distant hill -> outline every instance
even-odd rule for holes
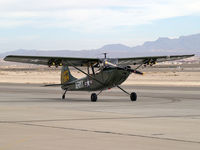
[[[173,52],[178,53],[176,52],[191,53],[199,53],[200,51],[200,34],[196,34],[194,35],[186,36],[182,36],[176,39],[162,38],[160,38],[155,41],[149,42],[145,42],[143,45],[134,47],[132,49],[134,50],[149,51],[153,53],[156,52]]]
[[[200,34],[194,34],[196,35],[182,36],[180,37],[175,39],[171,39],[166,37],[159,38],[155,41],[150,41],[146,42],[142,45],[133,47],[129,47],[125,45],[119,44],[114,44],[106,45],[98,49],[88,50],[81,50],[77,51],[69,50],[51,50],[47,51],[39,50],[25,50],[23,49],[2,53],[0,55],[1,58],[6,56],[7,55],[34,55],[39,56],[37,55],[46,56],[55,56],[76,57],[103,57],[102,52],[107,52],[108,56],[117,57],[129,57],[140,56],[161,55],[165,55],[186,54],[195,54],[200,55]]]

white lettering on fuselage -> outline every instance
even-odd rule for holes
[[[90,81],[88,80],[84,83],[85,87],[89,87],[90,85]]]
[[[78,89],[85,87],[89,87],[92,83],[92,80],[89,80],[85,81],[82,80],[75,82],[75,88]]]
[[[80,89],[80,88],[84,87],[83,80],[75,82],[75,87],[76,89]]]

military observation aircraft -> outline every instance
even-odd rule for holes
[[[134,92],[130,93],[119,86],[128,78],[128,76],[132,73],[143,75],[143,73],[137,70],[142,66],[146,66],[148,65],[152,66],[158,62],[170,61],[182,59],[194,56],[195,55],[185,55],[163,56],[140,57],[124,58],[107,58],[104,52],[105,57],[100,59],[98,58],[86,58],[64,57],[59,57],[37,56],[28,56],[10,55],[5,57],[4,60],[7,61],[26,63],[33,64],[46,65],[50,67],[53,66],[57,67],[62,65],[61,74],[61,84],[57,84],[45,85],[46,86],[60,86],[64,91],[63,96],[62,94],[62,99],[65,99],[65,95],[67,91],[99,91],[99,94],[93,93],[91,95],[91,102],[97,102],[97,96],[104,90],[116,87],[118,88],[130,96],[131,101],[137,101],[137,94]],[[76,69],[86,75],[86,77],[78,79],[71,75],[68,65]],[[87,67],[87,72],[83,71],[78,67]],[[131,68],[130,64],[136,66],[135,68]],[[90,74],[90,69],[92,71]]]

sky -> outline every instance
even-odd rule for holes
[[[0,0],[0,52],[9,51],[19,49],[57,50],[78,50],[99,48],[107,44],[124,44],[128,46],[134,46],[143,44],[143,42],[156,40],[157,38],[162,37],[176,38],[183,35],[188,35],[200,33],[200,0],[75,0],[71,1],[65,0]]]

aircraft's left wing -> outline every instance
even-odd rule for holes
[[[97,58],[83,58],[65,57],[56,57],[38,56],[24,56],[14,55],[11,55],[7,56],[3,59],[6,61],[18,62],[23,63],[36,64],[40,65],[57,66],[62,66],[63,64],[67,64],[69,67],[72,64],[76,66],[85,66],[92,65],[99,62],[99,59]]]
[[[154,64],[158,62],[162,62],[169,61],[178,60],[191,57],[195,55],[193,54],[191,55],[180,55],[164,56],[152,56],[140,57],[124,58],[119,58],[118,61],[118,65],[134,65],[149,64]]]

